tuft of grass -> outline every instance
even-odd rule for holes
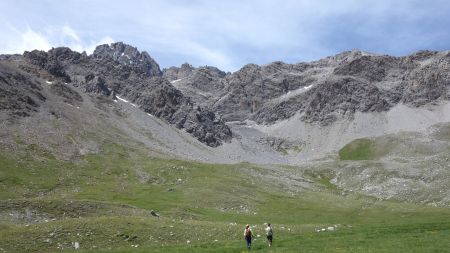
[[[285,156],[289,154],[290,153],[298,153],[302,152],[303,148],[302,146],[292,146],[294,147],[286,148],[278,148],[277,151],[283,155],[285,155]]]
[[[339,156],[341,160],[371,160],[375,158],[376,147],[375,142],[374,140],[363,138],[365,139],[357,139],[347,144],[341,149],[339,151]]]

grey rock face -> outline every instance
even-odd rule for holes
[[[226,120],[243,120],[249,117],[265,106],[268,101],[275,98],[306,85],[310,82],[303,77],[297,74],[305,69],[305,65],[301,64],[295,65],[291,65],[280,62],[276,62],[265,66],[260,66],[253,64],[249,64],[245,66],[240,70],[226,77],[226,83],[224,87],[224,96],[219,99],[214,105],[214,109],[221,113]]]
[[[68,48],[59,48],[57,49],[53,49],[49,51],[49,53],[42,51],[35,50],[31,52],[25,52],[24,55],[25,59],[30,63],[46,70],[52,75],[58,78],[63,79],[66,83],[71,81],[69,77],[66,73],[64,68],[61,64],[61,60],[67,60],[66,58],[73,55],[67,53],[72,51]]]
[[[391,94],[382,90],[371,84],[362,82],[350,77],[341,78],[337,77],[327,80],[319,86],[314,87],[302,94],[282,102],[265,107],[257,112],[252,118],[259,123],[269,123],[281,119],[289,118],[298,112],[303,112],[302,120],[312,123],[317,122],[323,125],[331,123],[340,118],[353,115],[356,111],[363,112],[379,112],[389,110],[399,99],[397,94]]]
[[[189,97],[195,105],[203,107],[211,108],[216,100],[220,98],[223,94],[226,81],[225,79],[226,73],[214,67],[206,66],[197,68],[193,68],[190,64],[185,63],[180,68],[172,67],[163,71],[163,76],[170,80],[172,84],[184,94],[184,95]]]
[[[200,67],[191,72],[193,73],[188,76],[188,83],[192,85],[193,88],[203,91],[208,92],[213,92],[224,88],[224,82],[221,82],[221,79],[225,77],[226,73],[218,69],[218,68],[206,66],[207,67]]]
[[[305,94],[307,98],[303,109],[305,113],[303,119],[308,122],[314,122],[318,121],[323,124],[327,124],[332,122],[344,115],[352,115],[356,112],[377,112],[386,111],[390,109],[394,103],[398,102],[399,98],[394,94],[383,91],[371,84],[362,82],[352,78],[336,78],[338,79],[327,80],[321,85]]]
[[[405,73],[401,86],[397,87],[397,90],[402,93],[402,102],[414,106],[421,106],[435,102],[440,99],[449,100],[450,98],[450,57],[448,54],[443,57],[438,55],[437,52],[430,52],[426,51],[424,52],[420,52],[414,55],[407,57],[404,61],[413,62],[421,62],[418,67],[411,69]]]
[[[97,47],[93,53],[92,58],[98,63],[107,63],[106,66],[107,66],[106,70],[111,70],[111,63],[117,62],[120,66],[129,67],[124,69],[129,69],[135,72],[135,73],[142,74],[148,77],[155,76],[161,76],[162,74],[158,65],[155,60],[151,58],[147,52],[140,52],[134,47],[125,44],[121,42],[116,43],[112,43],[111,45],[101,45]]]
[[[21,117],[28,116],[32,113],[37,111],[42,103],[47,99],[42,93],[42,88],[39,82],[29,75],[17,69],[10,67],[3,63],[0,63],[0,110],[5,111],[10,115],[14,117],[18,116]]]
[[[220,145],[222,141],[226,141],[231,139],[231,132],[221,119],[217,117],[213,112],[204,108],[198,106],[194,107],[189,98],[185,97],[181,92],[171,85],[167,79],[160,77],[153,77],[131,88],[124,89],[123,92],[132,101],[141,107],[145,111],[157,117],[163,118],[180,129],[184,129],[201,141],[211,146],[215,147]]]
[[[105,81],[102,77],[96,76],[92,74],[88,74],[85,78],[83,85],[85,88],[85,92],[92,93],[101,94],[106,96],[110,96],[111,92],[106,85]]]
[[[45,70],[58,82],[66,82],[83,90],[87,93],[108,97],[118,95],[132,102],[148,113],[165,120],[179,128],[185,130],[207,145],[214,147],[221,145],[223,141],[231,140],[231,132],[224,122],[210,110],[196,106],[167,80],[163,77],[158,65],[146,52],[140,52],[134,47],[119,42],[108,45],[102,45],[97,47],[93,54],[89,56],[72,51],[68,48],[55,48],[48,52],[38,51],[27,52],[23,55],[27,63]],[[67,100],[67,96],[72,96],[65,86],[55,86],[55,91]]]
[[[182,79],[187,77],[191,75],[191,74],[195,69],[193,66],[187,63],[183,63],[179,68],[177,67],[172,67],[165,69],[163,69],[163,76],[169,80],[170,81]]]
[[[388,74],[391,69],[398,67],[398,59],[394,57],[386,56],[370,56],[366,55],[357,58],[347,63],[342,64],[334,69],[334,74],[339,75],[344,75],[363,78],[371,82],[380,81],[384,79]]]
[[[194,103],[210,107],[227,121],[252,119],[260,123],[270,124],[278,120],[288,119],[297,113],[303,113],[302,120],[312,123],[316,122],[322,125],[326,125],[342,118],[350,118],[357,112],[379,112],[388,110],[398,103],[402,103],[416,107],[438,102],[440,100],[448,100],[450,96],[449,53],[424,51],[405,57],[395,57],[370,54],[359,51],[350,51],[309,63],[289,64],[277,62],[262,66],[249,64],[233,74],[222,76],[213,76],[209,79],[194,78],[199,71],[194,70],[178,84],[183,92],[193,99]],[[206,96],[204,87],[215,87]]]
[[[56,81],[50,85],[50,91],[54,94],[62,98],[64,102],[72,105],[82,103],[83,99],[79,93],[73,89],[68,85],[63,83],[60,81]]]
[[[357,112],[380,112],[387,111],[400,102],[415,108],[450,99],[450,53],[444,52],[422,51],[406,57],[394,57],[383,55],[376,55],[358,51],[345,52],[309,63],[287,64],[280,61],[261,66],[250,63],[234,73],[226,73],[214,67],[207,66],[195,68],[186,63],[178,67],[171,67],[161,71],[157,63],[145,52],[140,52],[134,47],[119,42],[108,45],[98,46],[92,55],[74,52],[67,48],[56,48],[47,52],[39,51],[25,52],[23,56],[1,56],[4,62],[24,63],[20,68],[32,76],[44,78],[47,72],[51,80],[55,80],[54,91],[69,101],[67,97],[71,97],[71,101],[79,101],[62,83],[77,87],[87,93],[106,97],[118,95],[132,102],[148,113],[161,118],[181,129],[185,130],[203,142],[211,146],[217,146],[230,139],[232,135],[225,122],[251,120],[268,125],[301,113],[301,121],[326,125],[343,118],[351,118]],[[40,100],[34,95],[31,100]]]
[[[291,65],[280,62],[276,62],[262,67],[254,64],[248,64],[238,71],[232,74],[226,74],[220,71],[212,71],[212,68],[198,68],[189,76],[177,83],[182,91],[192,97],[195,103],[213,108],[217,112],[227,121],[242,120],[248,119],[259,110],[265,106],[267,102],[288,92],[309,84],[311,81],[309,77],[298,75],[309,67],[305,64],[301,64]]]
[[[19,54],[7,54],[5,55],[0,55],[0,61],[19,61],[23,60],[23,56]]]

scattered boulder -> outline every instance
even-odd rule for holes
[[[157,213],[153,210],[151,210],[150,213],[151,215],[156,217],[160,217],[160,214]]]

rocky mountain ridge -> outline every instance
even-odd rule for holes
[[[147,113],[163,119],[180,129],[185,130],[204,143],[213,147],[220,145],[224,141],[231,139],[231,132],[224,122],[211,111],[203,107],[193,105],[189,97],[184,96],[181,92],[171,85],[169,81],[163,77],[158,65],[146,52],[140,52],[135,48],[119,42],[108,45],[98,46],[92,55],[75,52],[67,48],[54,48],[47,52],[34,50],[30,52],[25,52],[23,56],[14,56],[14,63],[18,66],[14,71],[13,67],[9,67],[18,78],[11,80],[2,78],[1,91],[2,97],[7,97],[7,92],[17,86],[17,82],[25,79],[18,73],[27,72],[31,79],[42,78],[59,84],[63,89],[70,90],[70,86],[79,88],[85,92],[114,99],[118,96],[125,98],[138,106]],[[29,96],[31,100],[27,102],[27,98],[22,100],[35,107],[38,103]],[[35,80],[35,86],[40,87],[39,82]],[[1,109],[8,109],[7,104]]]
[[[38,110],[40,103],[46,99],[39,91],[43,80],[53,83],[52,89],[55,94],[62,97],[69,103],[80,103],[82,98],[71,87],[79,89],[86,93],[115,100],[119,98],[129,101],[150,115],[163,119],[179,129],[183,129],[208,146],[215,147],[231,140],[233,136],[227,122],[252,120],[261,125],[269,125],[299,115],[300,120],[309,124],[329,125],[341,119],[350,119],[357,113],[386,112],[400,103],[412,107],[422,107],[450,100],[450,52],[421,51],[409,56],[399,57],[371,54],[355,50],[328,57],[314,62],[291,64],[276,62],[265,65],[248,64],[234,73],[227,73],[211,66],[195,67],[186,63],[180,66],[161,70],[156,61],[146,52],[140,52],[134,47],[120,42],[97,47],[92,55],[76,52],[64,47],[51,49],[47,52],[36,50],[19,55],[4,55],[0,57],[2,62],[1,77],[1,109],[16,115],[27,116]]]
[[[173,81],[179,89],[187,92],[196,103],[210,107],[221,115],[227,121],[242,120],[253,120],[261,124],[269,124],[289,118],[298,113],[302,114],[302,121],[327,125],[339,119],[350,118],[357,112],[376,112],[387,111],[397,104],[401,103],[414,107],[418,107],[449,99],[450,75],[450,52],[441,52],[421,51],[409,56],[399,57],[370,54],[359,51],[349,51],[317,61],[308,63],[288,64],[281,62],[276,62],[261,66],[248,64],[236,72],[220,76],[214,75],[214,71],[203,68],[192,68],[181,77]],[[173,79],[174,68],[163,71],[165,76]],[[205,90],[209,83],[211,90]],[[209,76],[202,79],[197,76]]]

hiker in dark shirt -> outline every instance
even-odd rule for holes
[[[247,249],[249,250],[251,248],[251,244],[253,235],[252,231],[249,225],[247,224],[244,231],[244,238],[246,241]]]

